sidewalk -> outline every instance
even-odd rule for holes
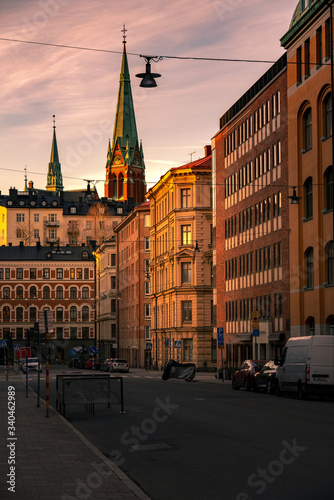
[[[36,405],[37,401],[35,393],[30,390],[27,399],[25,385],[21,375],[10,370],[8,383],[5,379],[4,367],[0,366],[0,420],[2,443],[0,458],[0,499],[5,500],[9,499],[26,500],[73,500],[77,499],[92,500],[108,499],[113,500],[150,500],[148,496],[79,432],[57,412],[51,408],[47,419],[45,405],[42,400],[38,409]],[[15,396],[15,414],[12,404]],[[13,484],[15,492],[8,490]],[[13,427],[8,428],[9,421]]]

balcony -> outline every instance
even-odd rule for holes
[[[58,227],[60,226],[60,222],[56,220],[54,221],[47,221],[49,220],[45,221],[46,228],[47,227]]]
[[[79,233],[79,226],[76,224],[71,224],[68,226],[67,233],[73,235],[78,235]]]

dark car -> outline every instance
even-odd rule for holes
[[[113,360],[113,358],[107,358],[102,362],[100,367],[101,371],[105,371],[109,372],[110,370],[111,364]]]
[[[276,371],[278,364],[275,364],[275,360],[270,360],[265,363],[257,373],[255,373],[253,381],[253,387],[254,391],[263,390],[269,394],[273,394],[275,390]]]
[[[245,360],[241,365],[238,370],[234,373],[232,381],[232,388],[237,391],[241,386],[247,390],[251,390],[253,386],[253,380],[256,373],[260,370],[264,363],[258,360]]]

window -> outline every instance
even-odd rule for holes
[[[150,251],[150,239],[149,237],[145,237],[145,251]]]
[[[309,151],[312,147],[312,112],[311,108],[309,108],[305,111],[304,116],[304,147],[305,151]]]
[[[314,285],[314,269],[313,252],[313,248],[311,247],[306,251],[305,255],[306,263],[306,285],[307,289],[312,289]]]
[[[149,340],[150,338],[150,327],[148,326],[143,327],[145,328],[145,340]]]
[[[110,267],[115,267],[116,265],[116,254],[111,254],[110,257],[111,261],[110,265],[112,266]]]
[[[57,279],[63,279],[63,269],[59,268],[56,271],[56,275]]]
[[[297,60],[297,84],[300,84],[302,81],[302,50],[301,46],[297,48],[296,56]]]
[[[181,244],[184,245],[190,245],[191,243],[191,225],[182,225],[181,228]]]
[[[82,292],[82,299],[89,299],[89,288],[87,287],[83,287]]]
[[[30,278],[31,280],[35,280],[36,278],[36,268],[31,268],[30,271]]]
[[[316,32],[316,59],[317,67],[320,67],[322,64],[323,55],[322,40],[322,27],[319,27]]]
[[[77,288],[75,287],[71,287],[70,290],[70,299],[77,299]]]
[[[181,265],[181,283],[191,283],[191,263],[189,262],[182,262]]]
[[[145,294],[146,296],[150,295],[150,281],[145,281]]]
[[[150,227],[150,216],[149,214],[145,214],[144,217],[144,227]]]
[[[184,361],[192,361],[193,359],[193,340],[191,339],[184,339],[183,342],[183,353]]]
[[[56,310],[56,321],[63,321],[63,309],[61,307],[57,307]]]
[[[190,206],[190,188],[184,188],[186,189],[181,189],[181,208],[189,208]]]
[[[17,239],[23,238],[22,233],[23,233],[21,229],[17,228],[16,231],[16,238],[19,238]]]
[[[49,286],[45,286],[43,289],[43,299],[50,299],[50,288]]]
[[[0,268],[0,278],[1,280],[5,277],[4,276],[3,268]]]
[[[51,222],[57,222],[57,214],[51,213],[48,216],[48,221]]]
[[[74,340],[77,340],[77,327],[70,327],[70,338]]]
[[[62,340],[63,338],[63,327],[57,327],[56,330],[56,337],[58,340]]]
[[[10,310],[9,306],[5,306],[3,309],[3,321],[10,321]]]
[[[84,278],[85,280],[89,280],[89,270],[90,269],[86,268],[84,270]]]
[[[181,311],[182,323],[188,322],[187,323],[193,322],[192,321],[192,302],[190,301],[181,301]]]
[[[29,290],[29,297],[30,299],[34,299],[37,298],[37,290],[35,286],[31,286]]]
[[[76,269],[72,268],[70,270],[70,279],[75,279],[75,270]]]
[[[21,307],[17,307],[16,312],[16,321],[18,322],[22,322],[23,320],[23,308]]]
[[[327,284],[333,285],[334,283],[334,242],[332,241],[330,242],[329,242],[326,249],[327,253]]]
[[[145,319],[149,319],[151,317],[150,304],[145,304]]]
[[[8,280],[10,279],[10,268],[6,268],[5,271],[5,279]]]
[[[76,306],[72,306],[70,309],[70,321],[77,321],[77,308]]]
[[[63,288],[60,286],[59,285],[56,289],[56,298],[59,299],[63,299]]]
[[[326,210],[328,211],[333,210],[333,168],[331,165],[326,171],[325,175],[326,193]]]
[[[49,229],[48,232],[48,238],[53,240],[56,239],[57,239],[57,230],[55,229]]]
[[[111,289],[116,289],[116,276],[111,276]]]
[[[29,307],[29,321],[32,322],[37,320],[37,308],[35,307]]]
[[[3,299],[10,299],[10,288],[8,287],[4,287],[3,290]]]
[[[39,214],[34,214],[34,222],[39,222]]]
[[[325,97],[323,106],[324,112],[324,136],[325,138],[329,138],[332,134],[332,104],[331,93],[330,93]]]
[[[87,306],[83,306],[82,311],[82,321],[89,321],[89,307]]]
[[[24,222],[25,220],[25,214],[23,213],[17,213],[16,216],[16,222]]]
[[[305,74],[305,78],[309,77],[310,75],[310,40],[309,38],[305,41],[304,48],[304,60]]]
[[[111,313],[115,313],[116,311],[116,299],[111,299]]]
[[[23,278],[23,268],[17,268],[16,271],[16,279],[18,279],[22,280]]]
[[[18,288],[17,286],[16,293],[16,298],[19,299],[23,299],[23,287],[19,286]]]
[[[82,330],[82,338],[85,339],[89,339],[89,327],[83,327]]]
[[[310,177],[305,181],[304,185],[305,201],[305,215],[306,219],[309,219],[313,217],[313,195],[312,178]]]
[[[40,237],[39,233],[39,229],[34,229],[34,239],[39,239]]]
[[[44,268],[43,271],[43,279],[50,279],[50,269],[48,268]]]

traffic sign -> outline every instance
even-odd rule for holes
[[[259,335],[259,312],[255,310],[253,310],[252,313],[252,323],[253,337],[258,337]]]
[[[174,341],[174,348],[181,348],[182,346],[182,341],[180,340],[176,340],[178,341]]]
[[[95,346],[91,346],[89,347],[89,351],[91,354],[95,354],[97,351],[96,347]]]
[[[0,340],[0,348],[7,348],[7,339],[3,340]]]
[[[218,347],[222,348],[223,346],[224,348],[224,331],[223,327],[218,327],[217,330],[217,335]]]
[[[14,351],[20,351],[21,345],[19,344],[14,344]]]
[[[165,347],[169,347],[169,338],[165,338]]]
[[[77,350],[75,349],[71,349],[70,351],[70,355],[74,356],[75,354],[76,356]]]
[[[146,350],[151,351],[153,346],[152,342],[146,342]]]

